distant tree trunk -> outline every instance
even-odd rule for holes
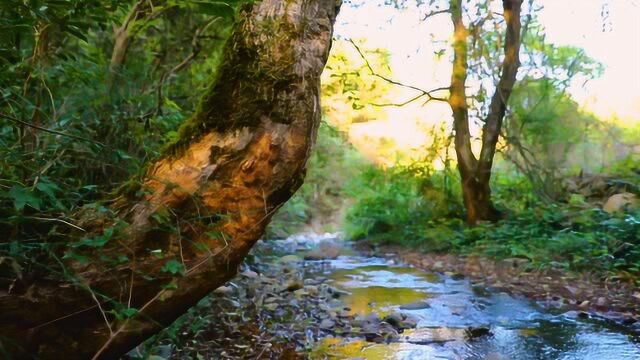
[[[119,72],[121,67],[125,62],[129,47],[132,35],[132,29],[136,21],[144,17],[146,13],[150,11],[149,2],[148,0],[138,0],[132,7],[125,18],[122,24],[118,27],[114,29],[114,46],[113,46],[109,68],[113,77]]]
[[[263,0],[245,8],[229,42],[215,82],[209,89],[196,113],[181,129],[178,141],[168,148],[164,156],[149,167],[139,186],[118,198],[111,207],[117,216],[104,216],[101,211],[86,209],[78,215],[84,220],[80,225],[92,235],[70,234],[79,240],[52,254],[51,271],[17,278],[9,293],[0,293],[0,350],[22,358],[62,359],[117,358],[163,328],[236,273],[239,264],[263,232],[272,215],[302,184],[307,159],[320,122],[319,79],[328,56],[334,22],[340,2],[335,0]]]
[[[504,17],[507,29],[505,38],[504,49],[505,56],[502,65],[500,78],[490,104],[489,112],[485,120],[482,135],[482,147],[479,159],[472,152],[467,99],[465,86],[468,68],[467,59],[467,45],[468,31],[463,21],[462,12],[462,0],[450,0],[450,10],[454,27],[454,60],[450,91],[449,103],[453,113],[455,136],[455,147],[461,179],[464,204],[467,211],[467,222],[473,224],[485,220],[494,221],[499,218],[500,212],[492,205],[490,183],[493,160],[503,121],[506,111],[506,106],[516,80],[517,71],[520,65],[519,57],[521,24],[520,17],[522,0],[503,0]]]

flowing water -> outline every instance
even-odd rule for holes
[[[324,260],[318,272],[329,279],[330,284],[349,293],[343,299],[351,312],[363,315],[374,312],[378,314],[403,313],[417,321],[416,329],[405,330],[397,341],[386,344],[372,343],[363,340],[334,338],[325,340],[324,346],[331,346],[331,354],[338,358],[395,359],[584,359],[605,360],[640,359],[640,337],[627,329],[602,320],[583,318],[577,313],[551,314],[528,300],[474,286],[465,278],[424,271],[380,258],[355,255],[341,256],[334,260]],[[483,332],[477,336],[470,336],[470,329],[479,329]]]

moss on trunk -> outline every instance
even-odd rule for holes
[[[70,244],[53,263],[60,273],[38,274],[13,293],[0,295],[0,332],[3,348],[23,357],[36,356],[40,358],[116,358],[168,324],[207,294],[234,275],[238,265],[263,232],[273,213],[297,190],[304,178],[306,162],[320,122],[319,79],[329,52],[333,25],[339,4],[334,0],[264,0],[243,9],[236,29],[230,40],[216,80],[205,95],[197,112],[182,128],[178,142],[172,144],[162,158],[150,165],[140,188],[145,194],[135,201],[122,196],[117,203],[116,217],[96,211],[86,211],[83,224],[92,233]]]

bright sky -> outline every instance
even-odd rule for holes
[[[545,6],[539,14],[540,22],[546,27],[547,41],[559,45],[572,45],[582,47],[587,54],[605,65],[605,71],[602,77],[584,84],[574,84],[570,90],[575,99],[585,108],[604,118],[608,118],[615,114],[632,124],[640,124],[640,0],[535,0],[536,4]],[[395,79],[427,90],[448,85],[451,67],[447,56],[439,61],[435,59],[434,52],[442,48],[448,49],[448,45],[434,40],[448,38],[451,33],[450,20],[446,14],[433,17],[425,22],[421,21],[421,16],[415,9],[399,10],[389,6],[378,6],[383,0],[369,0],[359,7],[344,3],[336,25],[336,36],[341,37],[366,40],[365,47],[372,48],[378,47],[387,49],[392,53],[391,66]],[[450,119],[450,111],[446,105],[433,103],[423,108],[419,102],[410,106],[388,109],[390,122],[382,132],[409,147],[418,145],[424,141],[424,134],[416,130],[426,122],[432,124]],[[412,94],[398,90],[398,101],[409,98]],[[606,2],[609,12],[609,19],[603,19],[601,12]],[[362,129],[356,131],[367,132],[367,125],[361,125]]]

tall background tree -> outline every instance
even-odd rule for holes
[[[469,116],[466,83],[468,68],[468,53],[469,31],[463,20],[462,0],[452,0],[449,9],[454,27],[454,57],[449,102],[454,116],[455,146],[462,185],[463,200],[467,211],[467,221],[473,225],[480,220],[496,220],[500,216],[491,201],[490,181],[493,161],[507,106],[520,64],[519,56],[521,39],[521,12],[522,0],[503,0],[503,16],[506,27],[504,41],[504,56],[500,67],[501,73],[484,120],[482,135],[482,146],[478,159],[474,156],[471,145],[471,138],[469,128]],[[482,28],[482,24],[475,24],[475,28]]]

